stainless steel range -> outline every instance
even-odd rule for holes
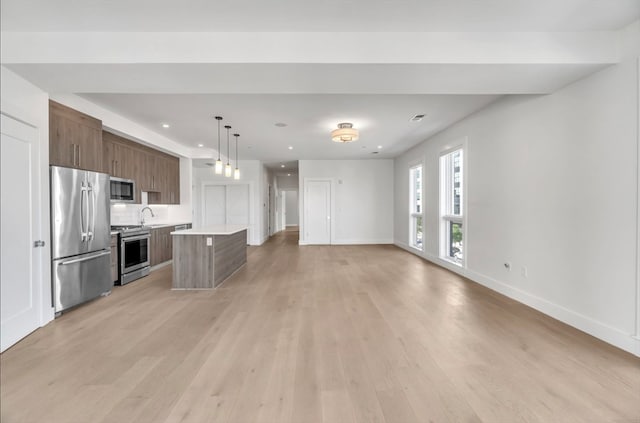
[[[150,228],[143,226],[112,226],[111,230],[116,230],[120,232],[120,261],[119,265],[120,271],[120,284],[123,285],[150,274]]]

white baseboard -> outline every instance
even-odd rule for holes
[[[355,239],[341,239],[339,240],[334,240],[331,245],[362,245],[385,244],[392,244],[394,243],[392,239],[375,239],[371,240]]]
[[[297,224],[287,224],[285,225],[286,227],[299,226],[299,224],[295,223]]]
[[[309,243],[303,240],[299,240],[298,244],[301,245],[366,245],[389,244],[394,244],[393,240],[388,239],[374,240],[364,240],[354,239],[352,240],[338,240],[334,241],[330,244],[315,244]]]
[[[535,309],[553,318],[591,335],[618,348],[640,357],[640,340],[633,335],[626,333],[615,328],[540,297],[514,287],[510,285],[469,269],[461,268],[438,257],[415,249],[406,244],[396,240],[395,245],[426,260],[451,271]]]

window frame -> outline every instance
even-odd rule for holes
[[[466,140],[440,152],[439,159],[439,170],[440,184],[439,207],[440,245],[439,258],[460,267],[465,268],[468,255],[468,240],[466,236],[468,232],[466,199],[467,197],[467,180],[466,175],[467,155]],[[450,254],[452,227],[455,224],[460,225],[463,245],[462,258],[458,260]],[[459,189],[460,189],[459,212],[455,213],[454,208],[455,204],[454,197],[455,182],[454,169],[454,160],[452,154],[460,150]]]
[[[409,164],[409,220],[408,243],[410,247],[419,251],[424,251],[425,233],[424,229],[425,225],[424,188],[424,165],[422,161]],[[416,194],[414,178],[414,171],[420,167],[420,211],[416,211],[415,204],[416,206]],[[416,230],[418,218],[422,218],[422,234],[421,245],[418,245],[417,240],[417,234]]]

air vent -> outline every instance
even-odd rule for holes
[[[206,165],[212,167],[216,166],[214,165],[216,164],[212,163],[207,162]]]
[[[412,122],[418,122],[422,120],[425,116],[425,114],[418,114],[414,116],[409,120]]]
[[[378,151],[375,151],[371,152],[371,154],[379,154],[379,152]]]

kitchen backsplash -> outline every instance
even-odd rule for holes
[[[188,205],[151,205],[149,206],[153,211],[155,217],[151,217],[149,210],[144,212],[145,223],[150,224],[173,223],[191,223],[192,221]],[[143,207],[147,206],[147,194],[142,192],[142,204],[111,204],[111,225],[131,225],[140,223],[140,212]]]

